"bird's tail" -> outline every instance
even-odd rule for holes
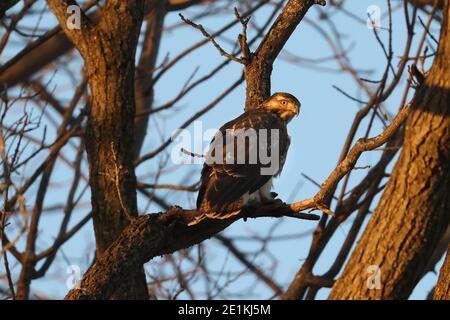
[[[215,219],[222,220],[231,218],[235,216],[240,213],[241,210],[235,210],[237,211],[229,212],[225,212],[227,213],[221,212],[203,213],[195,217],[192,221],[188,223],[188,226],[192,226],[197,224],[207,218],[211,219]]]
[[[197,224],[206,218],[206,215],[202,213],[202,214],[195,217],[192,221],[188,223],[188,226],[192,226]]]

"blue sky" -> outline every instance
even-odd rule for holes
[[[365,100],[366,96],[362,94],[348,74],[344,72],[331,60],[320,65],[337,71],[329,73],[286,62],[280,57],[274,65],[272,80],[272,92],[283,91],[293,93],[302,103],[301,115],[292,121],[289,127],[291,145],[283,173],[275,182],[274,189],[282,200],[290,201],[304,199],[315,194],[317,187],[302,177],[303,172],[321,184],[335,166],[355,113],[362,106],[338,92],[333,86],[337,86],[350,94]],[[148,135],[143,147],[143,153],[153,150],[187,119],[217,97],[224,89],[241,76],[242,67],[233,61],[219,75],[191,92],[172,109],[162,112],[150,119]],[[273,242],[267,245],[278,262],[275,270],[270,269],[270,259],[264,256],[255,258],[254,262],[270,275],[284,288],[288,286],[309,250],[311,234],[317,222],[282,218],[275,234],[280,235],[306,232],[306,236],[300,239]],[[332,15],[332,21],[344,36],[343,43],[345,48],[352,48],[349,55],[352,64],[356,69],[372,71],[364,76],[370,79],[380,79],[385,65],[385,57],[371,30],[341,13]],[[65,269],[68,264],[79,264],[83,271],[91,260],[94,241],[92,228],[90,224],[63,247],[56,264],[49,272],[50,281],[46,277],[33,281],[33,289],[56,298],[62,298],[66,291],[64,284],[68,276]],[[173,68],[155,85],[155,106],[160,105],[176,96],[188,77],[198,68],[194,80],[207,73],[225,59],[219,55],[212,45],[207,44],[196,51]],[[162,155],[156,159],[145,162],[136,169],[139,181],[149,183],[176,183],[191,184],[198,181],[201,165],[179,165],[167,163],[167,172],[157,182],[152,174],[167,156]],[[284,49],[303,58],[318,59],[332,55],[330,48],[323,38],[304,20],[296,30]],[[201,118],[203,129],[219,128],[223,124],[243,112],[246,88],[242,85]],[[165,57],[172,58],[203,37],[199,32],[187,26],[164,33],[158,59],[161,64]],[[243,266],[232,258],[215,240],[207,240],[205,250],[211,268],[243,271]],[[270,218],[262,218],[234,224],[225,231],[226,236],[256,234],[265,235],[276,221]],[[322,255],[314,272],[321,275],[330,266],[351,225],[351,219],[341,226]],[[393,41],[394,57],[400,57],[405,41],[405,30],[403,10],[395,9],[393,17]],[[37,244],[40,249],[49,245],[59,225],[61,214],[50,214],[41,221],[40,230],[43,235]],[[361,19],[366,20],[368,5],[378,5],[384,14],[388,8],[385,0],[347,0],[345,7]],[[186,208],[194,207],[196,194],[161,190],[156,193],[170,204],[176,204]],[[58,70],[50,83],[62,100],[70,98],[73,86],[67,76]],[[235,18],[230,4],[230,10],[219,17],[204,19],[200,21],[206,29],[213,32]],[[423,299],[436,281],[436,275],[428,274],[413,291],[412,299]],[[395,115],[406,81],[404,77],[398,88],[383,107]],[[54,176],[61,184],[68,184],[72,176],[69,169],[59,161]],[[330,13],[333,9],[314,7],[306,16],[324,28],[328,27],[325,21],[318,18],[320,13]],[[240,281],[229,284],[229,292],[236,292],[245,287],[252,286],[255,280],[252,275],[246,275]],[[233,49],[227,40],[234,41],[241,29],[237,25],[217,40],[227,49]],[[381,153],[377,150],[363,154],[358,162],[358,166],[374,165]],[[77,54],[67,60],[67,66],[78,77],[81,60]],[[158,206],[141,199],[139,205],[141,213],[161,211]],[[268,298],[273,294],[264,284],[257,284],[255,298]],[[58,203],[67,195],[64,191],[55,191],[50,196],[47,204]],[[44,29],[56,24],[51,14],[45,13],[39,26]],[[258,248],[254,243],[241,241],[236,243],[245,253]],[[176,13],[169,13],[164,24],[168,26],[179,23],[180,19]],[[269,9],[263,9],[251,18],[260,24],[269,13]],[[75,212],[73,224],[86,214],[90,208],[83,206]],[[360,169],[352,173],[350,186],[355,185],[364,174]],[[2,64],[17,51],[17,47],[11,46],[0,59]],[[188,18],[193,17],[201,8],[193,8],[182,13]],[[377,121],[371,132],[371,136],[381,132],[383,126]],[[388,18],[383,16],[381,23],[383,29],[388,27]],[[388,32],[381,28],[380,35],[383,40],[387,40]],[[328,290],[322,289],[317,298],[326,298]],[[152,273],[157,259],[148,268]],[[35,8],[45,8],[41,0]],[[193,286],[202,291],[202,284],[198,283]],[[400,2],[393,1],[393,8],[399,7]],[[30,192],[28,200],[31,204],[34,195]],[[73,153],[68,147],[67,154],[73,158]],[[430,29],[437,35],[437,25]],[[89,196],[88,191],[84,197],[88,204]],[[36,20],[27,22],[31,26],[35,25]],[[363,129],[356,137],[365,135]],[[249,34],[255,34],[250,25]],[[170,145],[166,155],[173,151]],[[426,16],[420,12],[421,17],[426,21]],[[187,128],[193,132],[193,124]],[[179,298],[187,298],[182,292]],[[418,34],[423,31],[417,26]],[[257,43],[251,49],[256,50]]]

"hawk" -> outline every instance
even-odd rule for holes
[[[226,219],[238,214],[243,207],[251,205],[274,202],[271,192],[272,178],[278,176],[283,168],[290,142],[287,130],[287,125],[293,117],[299,114],[301,104],[296,97],[288,93],[279,92],[274,94],[268,99],[255,108],[248,110],[238,117],[223,125],[212,139],[201,174],[201,183],[197,200],[197,210],[201,213],[188,225],[194,225],[206,218],[217,219]]]

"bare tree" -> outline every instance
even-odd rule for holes
[[[8,51],[9,57],[0,67],[1,103],[0,153],[2,161],[0,192],[3,200],[0,222],[4,274],[0,274],[0,294],[13,299],[43,298],[32,286],[33,280],[48,277],[63,249],[92,220],[95,237],[95,250],[88,250],[85,262],[89,267],[78,284],[68,292],[65,299],[175,299],[182,293],[191,299],[240,297],[227,293],[227,286],[249,274],[273,293],[272,299],[314,299],[321,288],[332,288],[330,299],[406,299],[427,272],[433,270],[448,246],[449,206],[449,77],[448,1],[386,1],[384,15],[389,24],[386,29],[373,26],[373,40],[384,54],[385,62],[380,79],[369,79],[366,72],[353,66],[344,35],[334,23],[335,13],[364,26],[373,18],[354,14],[348,1],[330,1],[324,11],[325,0],[243,1],[232,11],[227,0],[120,0],[97,1],[47,0],[40,13],[37,0],[3,2],[0,6],[0,17],[4,31],[0,41],[0,53]],[[158,182],[170,169],[166,152],[175,139],[158,126],[158,115],[173,111],[186,96],[219,76],[221,71],[232,64],[243,70],[228,84],[221,80],[220,92],[178,126],[183,130],[218,105],[240,86],[245,84],[245,109],[250,109],[271,95],[271,74],[277,60],[314,71],[320,76],[335,71],[347,74],[362,97],[355,97],[339,87],[334,88],[359,107],[350,127],[336,165],[322,183],[304,173],[303,178],[317,186],[317,192],[310,198],[266,205],[241,213],[229,220],[206,220],[194,226],[187,225],[199,213],[189,207],[181,209],[178,194],[196,194],[198,173],[190,174],[170,184]],[[307,256],[290,282],[284,285],[254,261],[265,255],[275,270],[277,263],[267,244],[279,241],[298,241],[306,234],[274,235],[282,219],[273,219],[268,234],[237,236],[222,232],[237,220],[263,217],[318,220]],[[174,76],[172,70],[183,61],[189,61],[195,51],[209,45],[223,60],[199,78],[196,68],[180,90],[162,104],[155,99],[159,82]],[[329,46],[331,56],[306,58],[285,48],[294,31],[308,26]],[[202,39],[176,54],[161,58],[161,42],[167,34],[188,28]],[[244,268],[242,272],[216,271],[207,264],[210,258],[205,240],[212,238]],[[326,248],[330,247],[336,232],[345,223],[350,223],[350,230],[338,247],[336,258],[323,275],[312,272]],[[393,12],[403,15],[405,33],[401,55],[393,52]],[[39,18],[48,7],[60,25],[42,31],[20,23]],[[63,215],[56,233],[47,241],[40,230],[44,220],[55,212]],[[51,191],[61,188],[56,171],[61,163],[67,170],[66,196],[56,203]],[[435,299],[448,298],[448,253],[435,293]],[[213,33],[202,19],[212,17],[219,20],[222,14],[234,18]],[[358,166],[362,154],[376,150],[380,156],[371,168]],[[143,164],[152,165],[155,183],[143,183],[144,176],[136,173]],[[50,87],[54,77],[62,77],[70,84],[63,95]],[[154,213],[137,209],[140,202],[154,203],[162,212]],[[189,9],[173,25],[168,24],[168,15]],[[250,241],[260,246],[253,253],[239,241]],[[193,285],[200,277],[206,286],[203,294]],[[389,114],[387,103],[399,105],[396,115]],[[441,25],[440,39],[436,37],[431,27]],[[239,34],[230,41],[229,32],[240,28]],[[154,150],[142,150],[147,138]],[[365,173],[357,179],[354,170]],[[79,25],[73,26],[74,13]],[[74,221],[80,210],[84,214]],[[401,90],[400,100],[394,95]],[[394,170],[388,173],[395,160]]]

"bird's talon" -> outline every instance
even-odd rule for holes
[[[274,205],[283,203],[284,202],[280,199],[277,199],[273,198],[271,199],[262,199],[261,202],[263,205]]]
[[[274,199],[274,202],[272,203],[279,205],[284,204],[284,202],[280,199]]]

